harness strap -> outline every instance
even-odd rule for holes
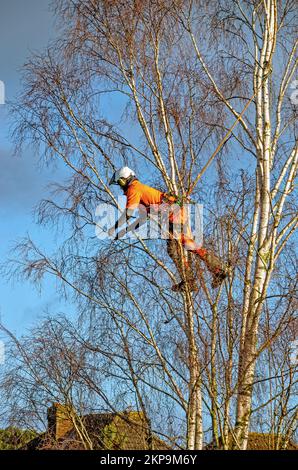
[[[195,202],[190,200],[187,196],[177,196],[170,193],[163,193],[162,198],[162,202],[166,202],[168,204],[176,204],[180,206],[181,208],[185,203],[194,204],[195,204]]]

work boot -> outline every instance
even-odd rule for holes
[[[227,272],[226,271],[222,269],[218,269],[218,271],[213,273],[213,278],[211,286],[214,290],[215,289],[221,285],[224,280],[227,276]]]
[[[186,290],[186,282],[184,281],[180,281],[179,283],[172,286],[172,291],[177,292],[181,292]],[[198,290],[198,286],[195,280],[190,280],[192,281],[188,281],[188,283],[189,287],[192,292],[197,292]]]

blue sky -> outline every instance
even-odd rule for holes
[[[50,230],[43,229],[34,223],[33,210],[40,200],[48,191],[47,187],[50,182],[59,180],[65,176],[61,168],[42,167],[39,162],[39,156],[34,154],[30,148],[25,149],[21,155],[13,156],[13,145],[9,132],[11,121],[8,105],[0,105],[0,157],[1,161],[0,182],[0,233],[1,239],[0,250],[1,262],[9,257],[9,251],[16,240],[29,233],[36,242],[42,246],[54,249],[57,242],[53,237]],[[48,0],[2,0],[0,8],[0,80],[4,82],[7,102],[15,99],[22,87],[20,68],[30,55],[31,51],[42,51],[51,39],[55,37],[56,31]],[[38,292],[32,284],[25,282],[16,282],[12,283],[0,277],[0,313],[2,322],[15,333],[19,334],[25,331],[47,309],[53,312],[62,310],[66,312],[69,307],[61,303],[55,291],[54,283],[49,279],[44,282],[42,291]]]
[[[29,234],[36,244],[44,248],[47,253],[51,252],[60,241],[54,239],[50,229],[45,229],[34,223],[34,207],[48,194],[48,185],[66,177],[65,169],[61,167],[55,168],[42,166],[42,155],[35,155],[31,148],[24,149],[21,155],[13,155],[14,146],[10,134],[12,118],[9,114],[9,101],[15,101],[22,89],[21,76],[21,68],[33,52],[42,52],[51,40],[58,34],[53,15],[49,8],[50,0],[2,0],[0,10],[0,80],[4,82],[7,105],[0,105],[0,235],[1,239],[0,250],[1,261],[11,258],[11,249],[19,239]],[[54,314],[61,311],[72,314],[74,306],[62,302],[55,290],[55,280],[45,279],[39,293],[30,282],[8,281],[0,277],[0,320],[9,329],[19,335],[36,322],[46,310]],[[101,100],[102,113],[108,110],[109,118],[120,124],[121,112],[125,104],[119,95],[113,97],[109,96]],[[132,129],[130,124],[121,123],[121,127],[128,138],[136,138],[136,129]]]
[[[1,238],[0,251],[1,260],[8,258],[10,249],[17,240],[29,233],[35,242],[45,248],[48,254],[60,240],[54,240],[50,229],[44,229],[34,223],[33,210],[40,200],[47,195],[49,182],[62,180],[66,175],[64,168],[45,167],[40,164],[41,156],[35,155],[31,148],[24,149],[21,155],[13,156],[13,144],[9,134],[10,118],[8,105],[0,105],[0,157],[1,161],[0,182],[0,234]],[[0,78],[5,84],[7,101],[15,100],[22,88],[21,77],[21,68],[33,51],[43,51],[49,42],[57,33],[53,16],[49,8],[49,0],[2,0],[0,10]],[[61,303],[55,291],[54,283],[46,278],[40,294],[32,284],[25,282],[11,283],[0,277],[0,309],[1,321],[10,329],[19,334],[36,321],[47,308],[53,313],[60,311],[71,311],[72,307]],[[124,103],[116,96],[103,99],[101,103],[103,110],[108,110],[109,118],[117,122]],[[137,135],[136,129],[122,123],[121,127],[128,138],[134,139]],[[244,162],[239,154],[234,154],[232,160],[234,168],[249,165],[249,161]],[[207,177],[210,184],[213,169],[209,169]],[[146,178],[142,175],[142,179],[147,183],[151,181]]]

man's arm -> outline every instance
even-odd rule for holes
[[[123,226],[133,215],[134,211],[133,209],[128,208],[124,210],[119,218],[116,222],[114,226],[113,226],[108,230],[108,234],[109,236],[113,236],[118,229],[119,228]]]
[[[134,211],[138,208],[140,203],[141,195],[139,192],[134,190],[134,188],[130,189],[130,186],[126,194],[127,198],[126,206],[126,210],[124,210],[120,217],[113,227],[108,231],[109,236],[114,236],[114,235],[118,228],[119,228],[125,224],[133,215]]]
[[[132,224],[128,225],[125,229],[121,230],[118,232],[116,237],[117,239],[122,238],[125,234],[134,230],[136,230],[147,221],[147,215],[141,214]]]

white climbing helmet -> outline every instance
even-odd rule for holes
[[[110,186],[112,184],[120,184],[118,185],[123,186],[125,185],[128,178],[135,176],[135,175],[134,171],[127,167],[123,167],[118,170],[115,171],[110,181],[109,182]]]

